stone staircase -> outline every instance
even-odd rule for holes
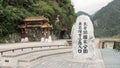
[[[66,40],[60,40],[58,41],[54,41],[50,43],[34,42],[23,43],[7,44],[2,44],[0,47],[0,68],[30,68],[34,65],[41,61],[42,57],[45,57],[58,54],[71,52],[72,47],[70,46]]]
[[[66,53],[67,52],[71,52],[71,47],[69,46],[65,46],[53,47],[55,46],[51,47],[53,46],[49,47],[37,48],[31,49],[17,50],[13,52],[12,51],[4,53],[2,56],[1,64],[2,62],[1,67],[2,68],[29,68],[36,64],[38,63],[36,62],[39,62],[42,57],[48,56],[56,54]]]

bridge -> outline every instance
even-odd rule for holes
[[[99,41],[97,45],[97,48],[108,48],[113,49],[115,45],[116,42],[120,43],[120,39],[112,38],[100,38],[96,40],[100,40]]]
[[[100,45],[101,46],[105,46],[101,44],[103,43],[107,43],[112,41],[113,42],[119,42],[119,39],[115,40],[114,38],[113,40],[107,39],[96,39],[95,43],[96,51],[96,57],[100,59],[96,60],[92,64],[91,61],[73,60],[75,59],[71,60],[72,58],[72,51],[71,40],[67,40],[69,39],[65,40],[62,40],[54,41],[50,43],[35,42],[23,43],[7,44],[1,44],[0,49],[0,67],[3,68],[120,68],[120,64],[118,58],[119,60],[118,55],[120,58],[120,53],[116,51],[115,51],[108,47],[108,49],[101,49]],[[108,58],[110,58],[113,60],[109,60],[108,62]],[[112,56],[111,58],[111,54],[115,54]],[[112,63],[110,62],[116,62],[114,63],[110,64]],[[110,65],[115,64],[112,66]],[[110,53],[110,54],[108,53],[109,51]]]

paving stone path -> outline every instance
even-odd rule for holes
[[[120,52],[112,49],[103,49],[101,50],[103,57],[104,61],[106,66],[106,68],[120,68]]]
[[[67,58],[71,58],[72,57],[72,53],[64,53],[66,54],[55,55],[47,57],[42,58],[40,62],[36,65],[33,67],[31,68],[104,68],[103,63],[103,61],[95,61],[91,62],[93,61],[87,62],[74,62],[67,60]]]
[[[104,65],[103,64],[102,62],[92,63],[88,63],[90,62],[86,63],[80,62],[81,63],[68,61],[64,58],[67,58],[72,57],[72,53],[68,53],[66,54],[56,55],[42,58],[40,62],[39,61],[38,65],[37,65],[32,68],[104,68],[100,65]],[[120,52],[117,51],[112,49],[101,49],[101,51],[103,58],[105,66],[105,68],[120,68]]]

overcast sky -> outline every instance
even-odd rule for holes
[[[92,14],[96,12],[101,9],[101,8],[105,6],[112,1],[114,0],[71,0],[72,4],[74,5],[75,11],[75,12],[82,11],[86,12],[87,13]]]

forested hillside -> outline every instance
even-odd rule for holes
[[[15,33],[19,33],[19,29],[17,27],[18,24],[22,22],[22,21],[25,17],[34,16],[44,16],[48,18],[49,18],[50,24],[52,24],[54,26],[54,30],[57,31],[59,31],[62,27],[63,29],[63,25],[66,29],[67,27],[68,32],[70,32],[72,24],[74,23],[75,19],[76,16],[75,16],[73,7],[70,2],[70,0],[0,0],[0,38],[3,39],[4,37],[9,35],[10,34]],[[59,14],[59,19],[60,19],[58,23],[56,24],[55,25],[56,18]]]
[[[95,28],[95,33],[97,37],[106,37],[119,36],[120,34],[120,0],[115,0],[109,4],[96,13],[93,17]]]

